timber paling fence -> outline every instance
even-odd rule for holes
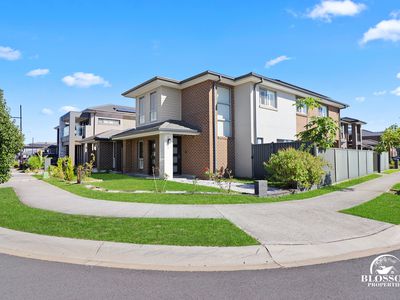
[[[325,167],[326,174],[324,180],[324,184],[329,184],[363,176],[377,172],[381,172],[385,170],[389,169],[389,157],[387,152],[380,154],[376,152],[369,150],[343,149],[339,148],[332,148],[325,151],[316,153],[315,149],[311,149],[310,151],[313,155],[317,155],[323,158],[329,165]],[[267,162],[273,154],[278,152],[279,150],[291,148],[300,149],[300,148],[307,149],[309,145],[296,141],[297,142],[260,144],[252,145],[252,162],[253,178],[258,179],[265,179],[267,174],[264,168],[264,162]]]

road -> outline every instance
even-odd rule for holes
[[[0,299],[7,299],[162,299],[327,299],[399,299],[400,288],[370,288],[364,287],[360,280],[362,274],[368,274],[370,264],[375,256],[366,258],[314,266],[286,269],[254,271],[226,272],[175,272],[141,271],[95,267],[49,262],[21,258],[0,254]],[[400,250],[390,253],[400,258]]]

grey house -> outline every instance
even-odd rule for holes
[[[99,106],[91,107],[79,112],[72,111],[67,113],[60,117],[59,126],[56,127],[57,133],[57,142],[59,157],[69,156],[72,160],[74,165],[84,164],[90,160],[92,153],[96,158],[95,167],[99,170],[121,170],[121,152],[122,142],[112,141],[111,136],[128,129],[132,129],[136,127],[136,117],[135,108],[131,107],[108,104]]]

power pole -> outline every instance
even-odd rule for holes
[[[21,134],[23,130],[22,127],[23,123],[22,122],[22,105],[20,105],[19,108],[19,116],[17,117],[11,117],[14,119],[19,119],[20,126],[19,126]]]

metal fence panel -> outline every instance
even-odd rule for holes
[[[319,156],[323,158],[327,163],[328,165],[324,167],[324,170],[326,174],[324,179],[323,182],[325,185],[329,185],[335,182],[336,182],[336,166],[335,151],[334,149],[330,149],[328,150],[320,153]]]
[[[374,152],[370,151],[366,151],[367,161],[367,174],[371,174],[371,173],[375,172],[374,167]]]
[[[358,176],[363,176],[367,175],[367,152],[364,150],[359,150],[358,153],[358,167],[359,169]]]
[[[389,157],[388,152],[384,152],[380,154],[380,171],[388,170],[390,168],[389,161]]]
[[[336,165],[335,164],[336,176],[336,181],[342,181],[348,179],[349,174],[348,165],[348,158],[347,151],[343,149],[328,149],[334,151],[335,151]]]
[[[359,176],[359,168],[358,163],[359,165],[358,155],[358,151],[356,150],[350,150],[349,148],[348,152],[348,156],[349,172],[349,178],[355,178]]]

